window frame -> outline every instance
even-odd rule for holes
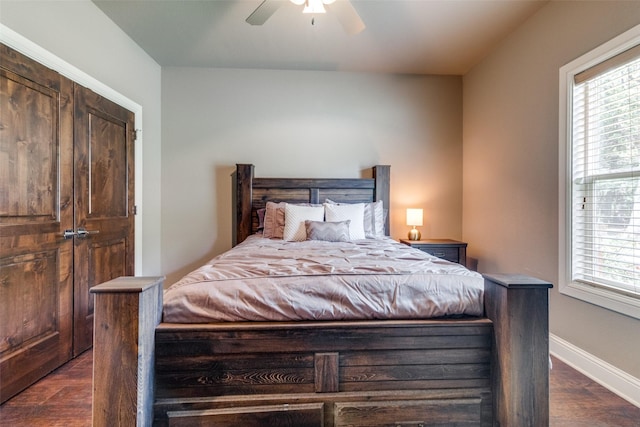
[[[571,208],[572,198],[572,165],[571,167],[573,99],[574,76],[640,44],[640,24],[567,64],[560,68],[559,73],[559,227],[559,293],[635,318],[640,320],[640,299],[615,291],[606,288],[572,280],[572,212]]]

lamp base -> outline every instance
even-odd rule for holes
[[[421,239],[421,234],[419,230],[414,227],[414,228],[409,231],[408,235],[408,239],[416,241]]]

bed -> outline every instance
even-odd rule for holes
[[[406,314],[416,307],[401,308],[398,314],[363,318],[362,314],[337,318],[330,308],[318,310],[316,314],[283,312],[275,317],[256,317],[252,307],[234,317],[214,317],[222,308],[197,318],[183,317],[171,308],[179,298],[190,299],[191,290],[178,298],[168,289],[164,306],[163,277],[122,277],[94,287],[95,303],[93,425],[226,426],[541,426],[548,425],[548,290],[552,284],[527,276],[494,274],[481,277],[480,307],[462,315],[438,312],[435,319]],[[295,179],[255,178],[253,165],[237,165],[234,181],[234,242],[240,250],[251,243],[260,224],[259,213],[270,201],[312,206],[331,200],[335,204],[380,202],[388,208],[390,166],[374,166],[369,179]],[[229,272],[245,283],[250,265]],[[280,251],[279,242],[264,243],[263,237],[261,252]],[[322,273],[310,280],[329,286],[328,274]],[[418,255],[407,247],[405,257],[412,263]],[[336,265],[332,271],[347,276],[346,266]],[[196,274],[216,280],[207,269]],[[388,235],[388,214],[383,218],[384,233]],[[327,262],[304,255],[315,260],[316,270]],[[471,280],[476,290],[477,274],[470,271]],[[198,286],[187,280],[178,287]],[[389,243],[389,251],[403,251]],[[303,285],[307,296],[310,283]],[[374,252],[364,252],[369,259]]]

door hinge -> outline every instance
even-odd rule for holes
[[[132,132],[133,136],[133,140],[136,141],[138,140],[139,133],[143,132],[142,131],[141,129],[134,129]]]
[[[132,211],[133,215],[137,215],[138,212],[137,205],[134,205]]]

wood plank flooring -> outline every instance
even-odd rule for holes
[[[39,427],[80,427],[91,426],[92,365],[93,359],[91,349],[61,367],[21,393],[0,406],[0,426],[24,427],[28,426]]]
[[[65,365],[19,395],[0,406],[0,425],[20,427],[83,427],[91,425],[91,396],[92,352],[88,351]],[[553,367],[550,378],[550,427],[640,427],[640,409],[627,402],[553,357]]]
[[[553,357],[553,368],[550,375],[550,427],[640,427],[640,409],[580,373],[557,359]]]

